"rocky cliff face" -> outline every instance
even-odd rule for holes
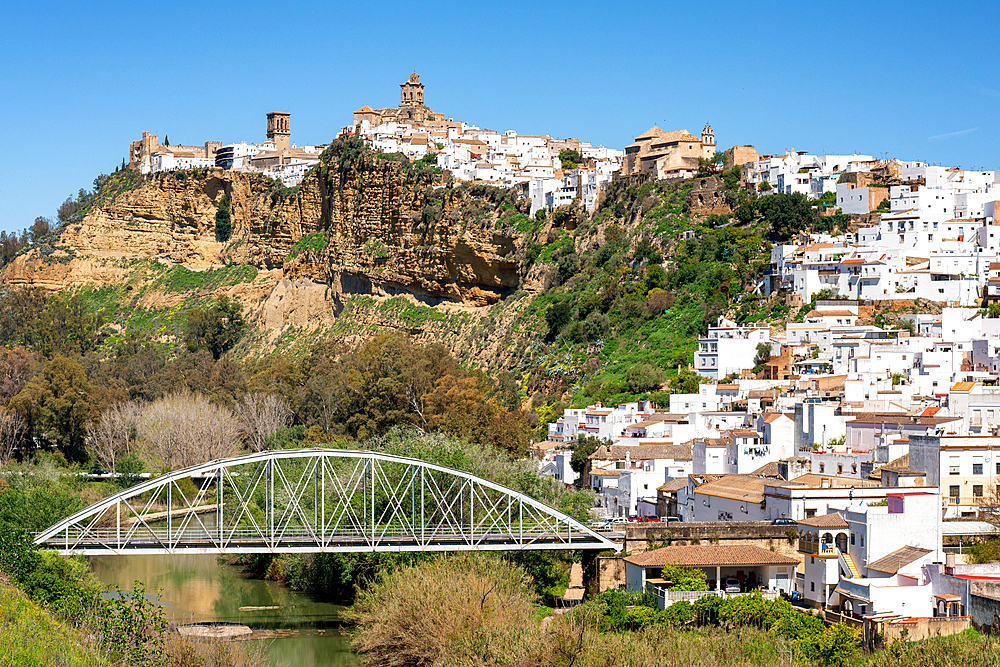
[[[521,286],[517,255],[522,236],[511,221],[525,221],[526,204],[505,190],[450,182],[428,168],[419,169],[363,152],[348,158],[333,152],[295,188],[287,189],[259,175],[213,169],[157,174],[146,178],[139,186],[93,208],[81,223],[64,228],[53,251],[32,250],[8,265],[0,276],[4,283],[58,290],[77,285],[114,283],[127,279],[130,259],[145,258],[198,270],[230,264],[248,264],[262,271],[244,305],[273,340],[286,326],[309,327],[332,326],[348,299],[361,294],[378,300],[400,295],[422,306],[473,311],[497,302]],[[216,238],[216,212],[227,196],[231,207],[232,235],[225,243]],[[259,299],[262,287],[268,297]]]

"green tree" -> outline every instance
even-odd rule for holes
[[[673,393],[694,393],[698,392],[698,387],[705,378],[689,369],[681,369],[678,374],[670,383],[670,388]]]
[[[545,319],[548,326],[547,338],[554,339],[558,334],[572,319],[573,308],[571,303],[566,300],[560,300],[550,305],[546,313]]]
[[[626,375],[626,388],[629,393],[638,394],[648,392],[660,388],[665,379],[664,374],[662,370],[648,363],[639,363],[629,369]]]
[[[194,308],[188,312],[186,340],[189,351],[208,350],[216,360],[235,345],[242,336],[246,328],[246,324],[240,304],[226,296],[222,296],[213,304],[203,308]]]
[[[806,651],[828,667],[835,667],[846,664],[857,655],[860,638],[859,630],[843,623],[837,623],[810,637],[811,641],[806,641]]]
[[[806,196],[800,193],[780,194],[767,195],[757,200],[757,209],[763,217],[764,221],[770,228],[768,236],[773,242],[782,242],[789,239],[799,232],[806,229],[815,222],[817,216],[812,204]]]
[[[229,241],[232,231],[231,211],[230,209],[231,203],[228,195],[224,195],[219,201],[215,218],[216,232],[217,241],[224,242]]]
[[[163,146],[168,146],[170,145],[168,136],[166,135],[165,134]]]
[[[697,568],[688,568],[674,564],[663,566],[661,573],[661,577],[666,580],[671,582],[670,590],[679,591],[703,591],[708,590],[707,577],[704,570]]]
[[[772,355],[772,348],[770,343],[762,342],[756,346],[756,352],[754,360],[756,366],[760,366],[766,364],[770,359]]]
[[[603,441],[596,437],[580,435],[572,447],[572,454],[570,462],[571,467],[578,475],[582,475],[590,455],[594,453],[599,446],[603,445],[610,446],[611,442],[607,440]]]
[[[584,162],[584,158],[579,151],[572,149],[562,149],[558,155],[563,169],[575,169],[580,163]]]
[[[43,367],[42,371],[25,386],[11,401],[12,407],[26,415],[33,434],[38,437],[55,445],[70,461],[82,461],[86,459],[85,445],[86,427],[91,411],[90,397],[94,390],[83,367],[77,362],[62,356],[56,356]]]
[[[889,200],[885,197],[879,204],[875,210],[877,212],[884,213],[888,213],[891,209]]]

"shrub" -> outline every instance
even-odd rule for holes
[[[224,242],[230,240],[232,229],[232,224],[230,206],[230,199],[228,195],[224,195],[219,201],[217,208],[215,219],[215,228],[217,241]]]
[[[477,553],[464,553],[451,557],[444,557],[404,568],[385,574],[367,590],[362,592],[347,616],[359,627],[351,646],[359,653],[360,664],[393,667],[438,664],[509,664],[524,656],[532,639],[537,636],[532,619],[534,610],[529,582],[523,570],[501,559]]]

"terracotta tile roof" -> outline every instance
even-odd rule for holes
[[[657,487],[657,491],[677,491],[683,488],[686,488],[688,481],[686,477],[684,478],[678,478]]]
[[[957,392],[962,391],[969,391],[975,386],[976,382],[957,382],[952,388],[952,390]]]
[[[779,464],[775,461],[772,461],[757,469],[749,474],[760,477],[765,477],[780,478]]]
[[[754,430],[748,429],[736,429],[731,431],[732,435],[739,437],[761,437],[761,434]]]
[[[690,445],[665,444],[643,444],[639,445],[623,444],[614,444],[609,448],[604,446],[600,447],[588,457],[592,460],[624,460],[627,452],[632,461],[656,459],[692,460],[692,449]]]
[[[848,524],[841,514],[834,512],[828,514],[799,520],[798,524],[810,527],[821,528],[848,528]]]
[[[755,503],[760,503],[763,497],[765,485],[773,483],[773,480],[747,475],[741,475],[731,474],[714,481],[703,484],[697,488],[697,493],[710,496]]]
[[[819,309],[808,312],[807,317],[844,316],[858,316],[850,310],[817,310]]]
[[[930,553],[933,550],[910,546],[904,546],[877,560],[868,564],[867,569],[890,574],[896,574],[898,570]]]
[[[798,565],[798,559],[787,556],[752,545],[707,545],[705,546],[672,546],[645,552],[624,558],[626,562],[645,567],[660,567],[670,564],[690,567],[739,566],[768,565]]]
[[[961,418],[955,417],[928,417],[913,415],[906,413],[890,413],[858,412],[853,414],[855,420],[847,422],[849,425],[856,424],[882,424],[905,425],[909,424],[921,426],[935,426],[941,424],[959,420]]]
[[[792,418],[788,415],[783,413],[777,412],[769,412],[764,414],[763,419],[764,423],[772,423],[783,417]]]

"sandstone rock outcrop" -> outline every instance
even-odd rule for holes
[[[272,340],[285,327],[314,327],[333,324],[345,300],[361,294],[381,299],[402,295],[424,305],[476,310],[499,301],[522,286],[517,255],[523,236],[502,216],[527,210],[509,191],[454,182],[442,175],[363,152],[346,160],[333,152],[295,188],[286,188],[260,175],[214,169],[155,174],[144,178],[138,186],[94,207],[81,222],[63,229],[54,252],[32,250],[5,267],[0,278],[4,283],[58,290],[82,284],[111,284],[127,278],[130,260],[146,258],[199,271],[228,264],[248,264],[262,271],[243,303]],[[225,242],[216,237],[216,213],[226,197],[231,211],[232,235]],[[258,297],[263,286],[266,298]]]

